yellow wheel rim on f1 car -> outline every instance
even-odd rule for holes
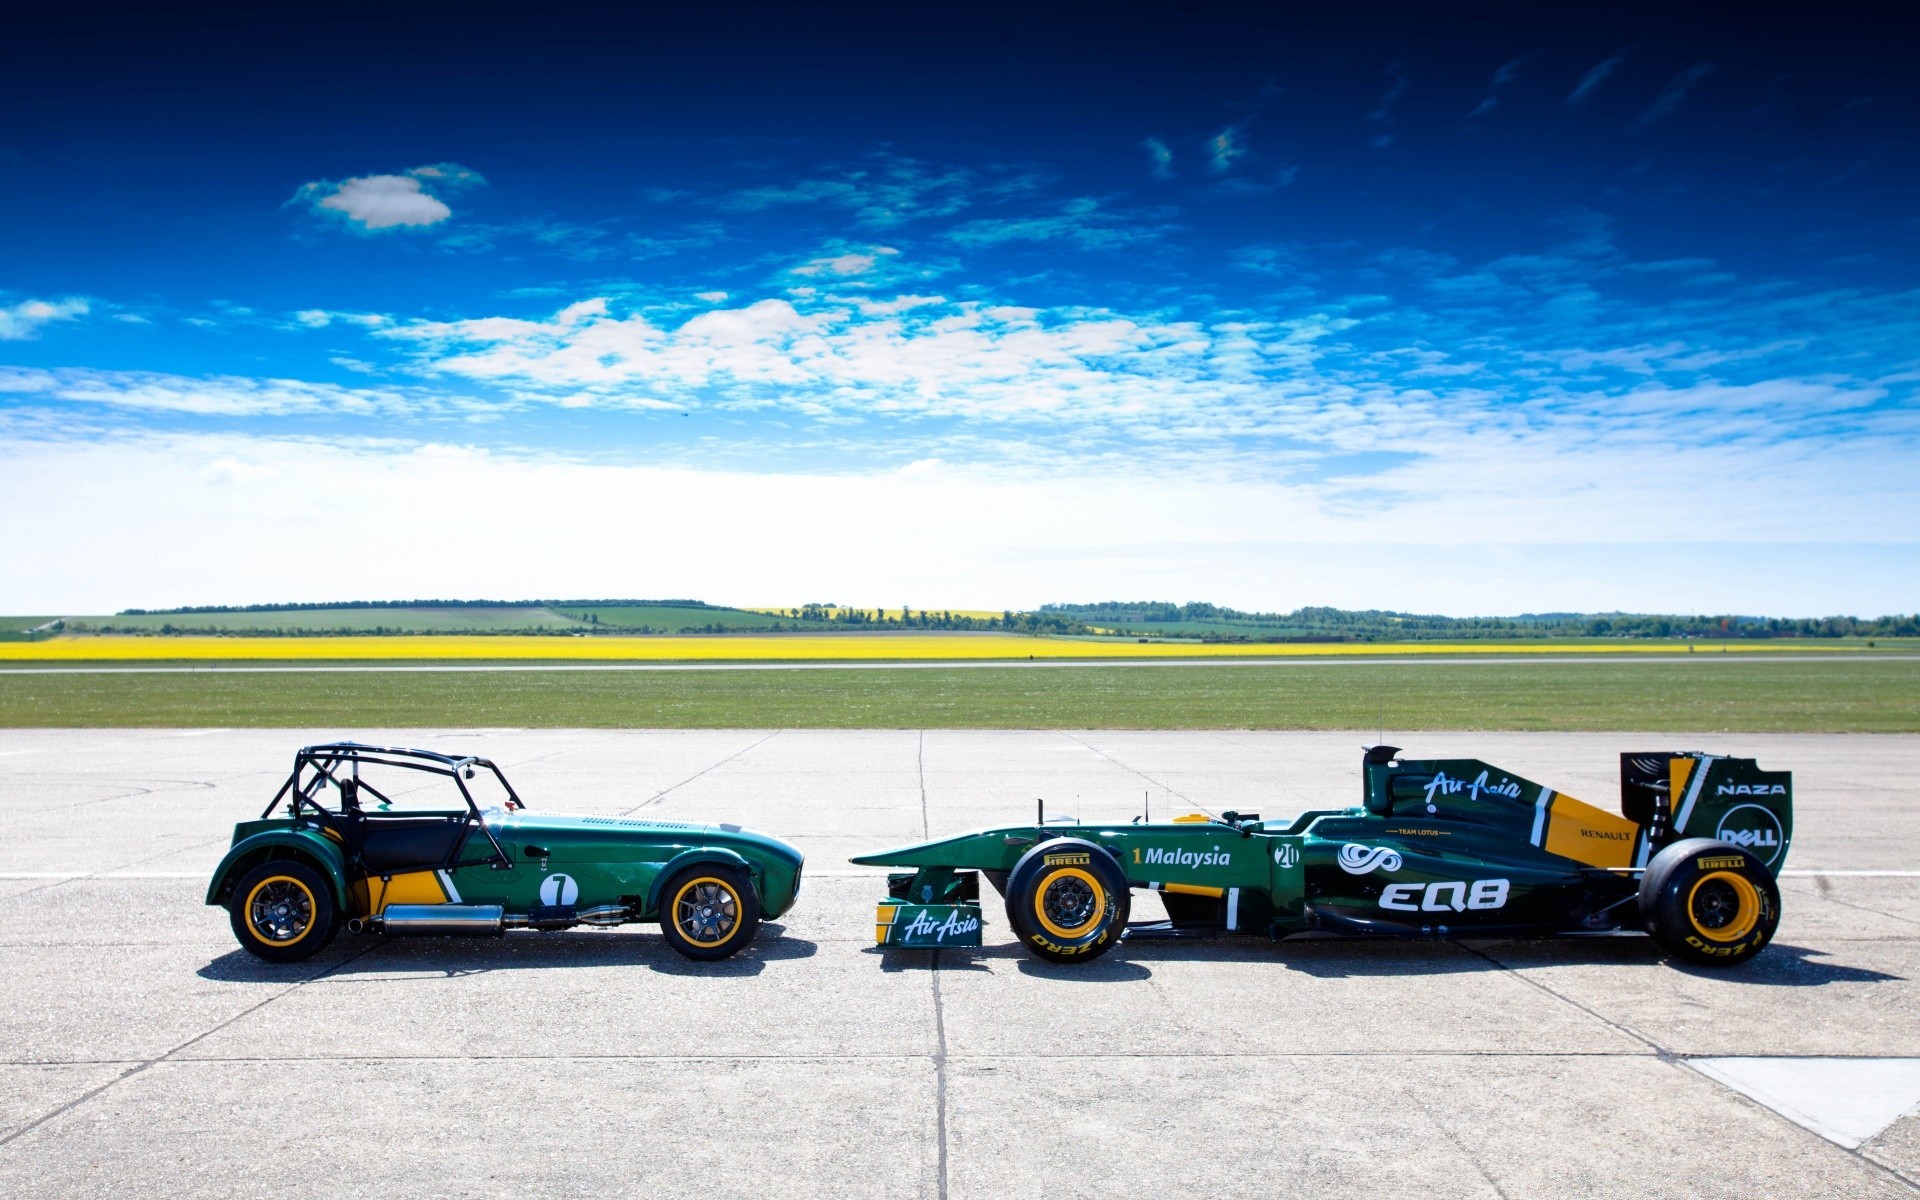
[[[305,938],[311,931],[317,904],[314,895],[303,881],[288,875],[274,875],[261,880],[251,891],[245,900],[245,916],[247,927],[260,941],[278,947],[292,946]]]
[[[1687,906],[1688,918],[1695,931],[1702,937],[1718,943],[1731,943],[1745,938],[1758,924],[1762,906],[1759,891],[1751,881],[1739,874],[1727,871],[1715,871],[1701,877],[1690,890]]]
[[[1106,891],[1100,880],[1090,871],[1077,867],[1064,867],[1053,872],[1034,896],[1034,913],[1041,926],[1055,938],[1072,940],[1091,932],[1105,916],[1107,905]]]
[[[705,876],[689,880],[674,897],[672,919],[678,931],[689,943],[702,948],[714,948],[725,944],[739,928],[740,900],[732,885],[719,877]]]

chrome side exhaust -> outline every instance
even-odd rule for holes
[[[589,908],[578,912],[578,920],[584,924],[605,927],[617,926],[633,919],[632,910],[624,906],[612,905],[604,905]]]
[[[500,905],[388,905],[380,917],[356,919],[348,924],[351,932],[370,932],[394,935],[445,935],[496,936],[505,928],[504,908]]]
[[[534,909],[528,914],[510,914],[505,917],[505,928],[510,929],[530,929],[546,931],[557,931],[581,924],[604,927],[611,927],[634,920],[634,909],[619,905],[600,905],[576,911],[571,906]]]
[[[396,905],[388,905],[381,916],[354,918],[348,921],[347,929],[352,934],[497,936],[508,929],[559,929],[575,923],[609,928],[634,920],[634,909],[618,905],[595,906],[572,914],[571,919],[534,921],[526,914],[506,914],[502,905]]]

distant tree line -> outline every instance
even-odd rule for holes
[[[1286,612],[1249,612],[1204,602],[1111,602],[1044,605],[1037,611],[1004,610],[996,615],[973,615],[946,610],[866,609],[819,602],[765,613],[775,619],[763,632],[842,631],[995,631],[1046,635],[1145,634],[1215,641],[1338,641],[1561,638],[1565,637],[1738,639],[1920,637],[1920,616],[1785,618],[1733,615],[1530,613],[1507,617],[1452,617],[1391,611],[1309,606]],[[475,630],[341,624],[231,630],[190,618],[243,613],[306,612],[375,612],[386,609],[621,608],[696,609],[720,614],[741,611],[697,600],[614,600],[476,600],[347,601],[322,604],[266,604],[167,609],[126,609],[120,615],[131,617],[178,617],[159,626],[117,626],[110,620],[68,620],[63,627],[70,632],[183,634],[210,633],[255,637],[426,634],[436,633],[577,635],[580,627]],[[590,611],[580,617],[594,633],[651,634],[743,633],[751,628],[722,620],[612,626]]]
[[[1556,613],[1462,618],[1381,610],[1347,610],[1329,607],[1304,607],[1283,613],[1246,612],[1205,602],[1111,602],[1043,605],[1040,613],[1070,618],[1097,627],[1124,625],[1198,625],[1227,627],[1192,631],[1210,640],[1254,640],[1283,637],[1389,640],[1432,638],[1635,637],[1757,638],[1920,637],[1920,614],[1863,619],[1858,617],[1778,618],[1739,615],[1607,614]]]
[[[898,611],[843,607],[836,604],[811,603],[799,607],[778,611],[802,628],[824,624],[853,628],[890,629],[1001,631],[1056,634],[1083,634],[1091,632],[1081,620],[1061,613],[1004,611],[996,616],[978,616],[944,610],[914,610],[905,605]]]
[[[694,600],[608,600],[475,600],[352,601],[315,604],[261,604],[162,609],[127,608],[117,615],[128,617],[175,617],[155,630],[151,625],[119,626],[108,620],[71,622],[74,632],[107,633],[212,634],[232,636],[332,636],[458,633],[572,636],[581,632],[580,628],[468,629],[399,628],[382,625],[297,625],[235,629],[192,618],[216,618],[224,614],[368,612],[403,609],[489,609],[541,607],[557,611],[574,610],[574,617],[596,633],[631,634],[717,634],[746,632],[861,631],[996,631],[1060,635],[1095,633],[1076,618],[1056,613],[1002,611],[999,615],[979,616],[943,610],[914,610],[908,605],[896,611],[845,607],[834,603],[813,603],[763,614],[775,618],[770,625],[752,626],[722,621],[611,624],[592,608],[646,608],[707,610],[717,614],[744,611]]]

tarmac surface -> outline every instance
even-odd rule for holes
[[[1777,942],[1748,968],[1719,972],[1671,966],[1644,937],[1543,942],[1133,941],[1086,967],[1047,966],[1016,948],[994,899],[981,951],[880,952],[869,945],[882,872],[848,866],[848,854],[1033,816],[1034,800],[1088,819],[1209,808],[1280,814],[1357,799],[1361,734],[889,731],[4,730],[0,745],[0,1195],[521,1196],[673,1194],[969,1197],[1222,1194],[1235,1196],[1910,1195],[1920,1192],[1920,1113],[1790,1117],[1752,1096],[1782,1078],[1817,1110],[1824,1062],[1897,1083],[1920,1059],[1920,736],[1387,733],[1418,756],[1474,755],[1602,806],[1616,803],[1618,752],[1700,747],[1795,771],[1796,827]],[[654,928],[513,934],[498,940],[341,938],[305,964],[267,965],[241,952],[203,888],[237,821],[257,815],[286,775],[295,746],[347,736],[493,756],[535,809],[739,821],[792,841],[810,856],[799,905],[732,961],[695,965],[669,951]],[[1157,915],[1142,892],[1135,920]]]

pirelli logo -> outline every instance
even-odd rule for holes
[[[1723,856],[1719,857],[1705,857],[1696,859],[1697,868],[1703,870],[1728,869],[1738,869],[1744,865],[1744,859],[1736,856]]]
[[[1090,854],[1085,852],[1071,853],[1051,854],[1044,857],[1044,865],[1051,866],[1090,865]]]

